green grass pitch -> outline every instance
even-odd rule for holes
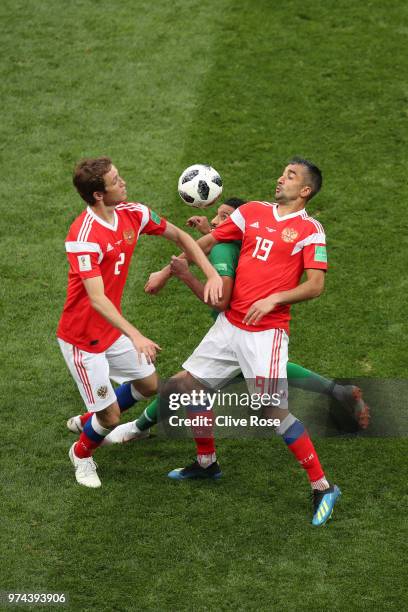
[[[82,411],[79,395],[68,374],[54,337],[65,295],[67,267],[63,244],[68,226],[83,208],[70,183],[74,162],[83,156],[110,155],[127,181],[130,198],[150,204],[159,213],[182,226],[190,212],[176,195],[177,176],[188,165],[198,162],[210,163],[223,175],[226,197],[272,199],[276,179],[287,159],[295,153],[313,159],[323,170],[326,185],[309,209],[326,227],[330,262],[326,292],[319,300],[294,307],[290,358],[329,377],[406,378],[407,207],[407,4],[401,0],[358,2],[351,0],[218,0],[133,0],[4,0],[0,5],[1,31],[1,200],[0,247],[1,495],[0,591],[65,592],[69,597],[68,609],[84,611],[171,610],[396,610],[408,607],[404,558],[407,554],[406,438],[315,438],[326,473],[342,487],[343,496],[328,527],[312,529],[307,481],[279,440],[219,440],[219,454],[225,476],[220,483],[173,483],[166,478],[167,470],[184,464],[194,454],[191,441],[171,441],[156,437],[139,443],[97,452],[103,488],[94,492],[77,486],[67,455],[72,439],[64,427],[67,417]],[[174,251],[165,241],[143,236],[134,257],[123,304],[125,316],[163,347],[157,366],[163,378],[175,372],[210,326],[206,308],[174,280],[162,295],[152,298],[142,292],[148,273],[160,267]]]

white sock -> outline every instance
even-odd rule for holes
[[[92,428],[95,432],[101,436],[107,436],[110,432],[112,430],[103,427],[99,422],[98,418],[96,413],[94,413],[91,418],[91,424]]]
[[[197,455],[197,460],[200,466],[205,469],[215,462],[216,460],[216,453],[211,453],[213,454],[205,454]]]
[[[136,389],[135,389],[133,385],[131,384],[130,388],[132,397],[135,401],[139,401],[143,399],[147,399]]]
[[[318,490],[322,491],[327,489],[330,488],[330,484],[324,476],[322,478],[316,481],[311,482],[311,486],[313,490]]]

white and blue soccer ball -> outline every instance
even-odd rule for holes
[[[192,207],[201,208],[205,208],[213,204],[221,195],[223,186],[221,177],[217,171],[209,165],[199,164],[195,164],[185,169],[181,175],[178,182],[178,191],[183,202]]]

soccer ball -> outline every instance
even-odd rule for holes
[[[211,205],[218,199],[222,192],[222,179],[216,170],[209,165],[195,164],[184,170],[179,179],[178,184],[178,191],[181,198],[187,205],[199,208],[205,208]]]

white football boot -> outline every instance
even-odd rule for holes
[[[97,466],[92,457],[82,458],[84,459],[78,458],[75,454],[74,449],[76,442],[71,447],[69,451],[69,457],[75,468],[75,476],[78,483],[89,488],[97,488],[101,487],[101,482],[96,472]]]
[[[116,426],[104,439],[101,444],[101,446],[116,444],[121,444],[129,442],[135,440],[139,440],[147,438],[150,436],[150,430],[141,431],[137,429],[136,425],[132,422],[128,422],[121,425]]]

